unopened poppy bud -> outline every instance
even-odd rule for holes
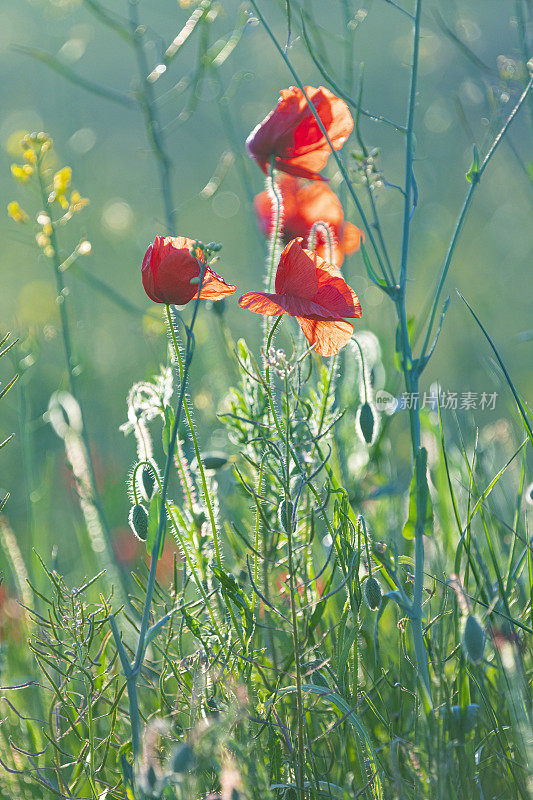
[[[283,500],[280,504],[278,509],[278,513],[279,523],[287,533],[291,528],[291,524],[293,513],[293,504],[291,501]]]
[[[476,664],[480,662],[483,658],[486,639],[486,635],[484,630],[477,618],[473,615],[469,614],[466,620],[462,641],[464,651],[467,658],[471,663]]]
[[[192,766],[194,757],[192,747],[187,744],[181,744],[175,750],[170,759],[170,766],[173,773],[182,773],[188,770]]]
[[[142,467],[140,482],[143,494],[146,500],[149,501],[151,500],[153,495],[155,484],[155,479],[152,468],[146,464]]]
[[[382,595],[381,588],[377,580],[373,576],[369,576],[364,585],[364,598],[367,605],[370,610],[374,611],[378,609],[381,603]]]
[[[377,418],[375,410],[371,404],[365,401],[359,408],[357,413],[356,424],[359,435],[366,444],[370,445],[374,442],[377,429]]]
[[[154,767],[151,765],[149,765],[144,776],[145,780],[145,789],[149,794],[154,795],[157,784],[157,776]]]
[[[130,509],[129,521],[130,527],[137,538],[142,541],[146,541],[148,529],[148,513],[143,505],[137,504]]]

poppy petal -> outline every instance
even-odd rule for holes
[[[315,265],[315,257],[310,251],[306,251],[301,247],[302,239],[293,239],[282,252],[276,275],[275,286],[277,294],[288,294],[303,299],[309,299],[315,296],[318,289],[318,283]]]
[[[280,315],[286,313],[285,309],[276,302],[279,298],[279,296],[266,293],[255,292],[253,291],[245,294],[239,299],[239,306],[252,312],[268,316]]]
[[[227,283],[215,272],[208,267],[206,270],[203,281],[201,290],[199,295],[200,299],[210,300],[214,301],[223,299],[223,298],[232,294],[236,291],[236,286]],[[197,292],[194,296],[198,296]]]
[[[315,345],[313,350],[323,356],[330,356],[334,355],[343,347],[347,344],[353,333],[353,326],[349,323],[343,320],[314,320],[304,317],[297,317],[297,320],[305,336],[311,345]]]
[[[358,250],[359,250],[362,241],[364,244],[364,233],[356,226],[349,222],[344,224],[342,231],[342,243],[344,251],[348,255]]]

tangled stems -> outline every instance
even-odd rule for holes
[[[185,327],[186,335],[186,345],[181,374],[180,388],[163,475],[161,494],[161,507],[157,535],[151,552],[149,573],[139,635],[133,664],[129,663],[114,617],[110,614],[110,623],[122,666],[127,682],[132,738],[133,763],[137,763],[140,750],[141,737],[140,730],[140,717],[137,694],[137,680],[142,668],[149,636],[149,624],[151,607],[155,585],[157,565],[161,551],[167,522],[166,502],[171,466],[173,462],[178,430],[185,399],[186,386],[194,351],[195,341],[193,332],[199,306],[199,297],[206,268],[201,267],[198,290],[190,325]],[[170,318],[170,309],[167,305],[167,314]],[[161,626],[162,620],[157,625]]]

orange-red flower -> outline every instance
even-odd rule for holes
[[[291,87],[280,92],[281,97],[276,107],[250,134],[246,143],[250,155],[267,175],[272,158],[277,170],[300,177],[323,180],[318,173],[326,164],[331,151],[328,143],[307,103],[304,93],[298,87]],[[334,149],[340,149],[352,131],[354,124],[347,105],[326,88],[306,86],[305,92],[317,111]]]
[[[348,342],[353,332],[353,326],[343,319],[361,317],[361,308],[357,295],[345,282],[339,270],[311,251],[303,249],[301,245],[302,239],[298,238],[290,242],[283,251],[278,265],[275,283],[275,293],[249,292],[240,298],[239,305],[251,311],[268,316],[287,314],[295,317],[304,334],[317,353],[326,356],[334,355]]]
[[[323,182],[304,182],[290,175],[281,175],[277,181],[277,189],[281,194],[283,206],[283,238],[286,243],[294,238],[301,237],[306,241],[314,224],[318,221],[326,222],[333,235],[331,259],[335,265],[341,266],[345,256],[357,250],[365,236],[360,229],[351,223],[344,221],[344,213],[340,201],[333,191]],[[254,204],[259,226],[264,236],[269,236],[273,226],[273,201],[268,191],[263,191],[255,197]],[[324,230],[318,227],[315,234],[316,252],[323,258],[327,259],[328,247],[327,240]]]
[[[219,300],[235,292],[236,287],[228,284],[208,266],[204,259],[203,251],[197,247],[195,241],[184,237],[163,237],[157,236],[146,252],[142,264],[142,281],[146,294],[155,302],[167,304],[183,305],[198,296],[198,282],[190,283],[200,276],[201,268],[205,269],[200,295],[200,299]]]

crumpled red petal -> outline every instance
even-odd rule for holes
[[[314,345],[314,351],[323,356],[330,356],[334,355],[343,347],[347,344],[353,334],[354,326],[343,320],[313,320],[306,317],[297,317],[297,321],[301,328],[310,345]]]

